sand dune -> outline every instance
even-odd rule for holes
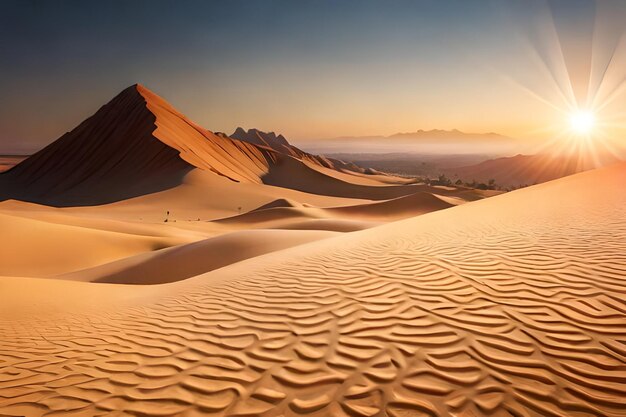
[[[295,230],[316,230],[342,232],[344,233],[357,231],[379,226],[385,223],[368,220],[340,219],[308,219],[304,220],[295,220],[272,226],[274,229]]]
[[[1,155],[0,155],[0,173],[5,171],[11,168],[20,162],[27,158],[24,156]]]
[[[348,172],[340,170],[327,168],[321,165],[305,161],[303,161],[306,166],[327,176],[346,182],[354,184],[372,186],[379,186],[411,184],[416,183],[415,179],[398,177],[388,174],[383,174],[379,172],[371,170],[367,170],[368,174],[361,172]]]
[[[135,85],[123,91],[95,114],[51,144],[0,176],[0,197],[57,205],[79,205],[100,204],[169,188],[178,184],[183,176],[194,167],[180,158],[177,151],[153,137],[155,117],[146,107],[146,102]]]
[[[77,127],[32,156],[0,175],[0,200],[15,199],[57,206],[84,206],[105,204],[166,190],[181,185],[189,171],[200,170],[227,178],[233,182],[261,183],[272,167],[284,160],[295,161],[292,165],[307,164],[331,171],[339,170],[356,172],[355,181],[365,181],[365,170],[353,164],[309,154],[290,145],[283,137],[279,144],[274,133],[270,142],[250,140],[247,135],[241,140],[212,132],[195,124],[160,97],[141,85],[133,85],[122,92]],[[255,130],[256,135],[271,136]],[[386,182],[394,182],[391,176]]]
[[[265,184],[292,189],[308,193],[339,197],[378,200],[393,198],[415,192],[411,187],[402,185],[394,186],[371,186],[348,182],[327,175],[309,167],[301,161],[291,158],[284,158],[275,165],[271,167],[268,174],[264,175],[263,180]]]
[[[60,281],[3,279],[0,303],[0,415],[70,415],[371,416],[623,416],[626,391],[626,306],[624,302],[626,267],[626,163],[374,228],[270,253],[177,283],[140,287]]]
[[[309,242],[334,236],[334,232],[324,231],[256,230],[247,230],[229,233],[200,241],[141,254],[92,268],[58,276],[56,278],[90,282],[128,284],[159,284],[182,280],[247,259],[271,252]]]
[[[305,205],[319,207],[332,206],[355,205],[372,202],[368,199],[342,198],[301,192],[284,188],[248,183],[234,183],[226,178],[213,175],[207,171],[193,170],[183,178],[182,184],[171,189],[102,206],[73,208],[63,208],[64,211],[76,214],[89,214],[127,219],[139,219],[162,222],[165,218],[166,211],[170,211],[172,220],[182,221],[199,219],[206,221],[246,212],[278,199],[287,199]]]
[[[377,202],[355,206],[348,206],[325,209],[332,212],[333,214],[352,217],[371,218],[390,221],[419,215],[452,207],[453,205],[465,203],[463,199],[441,197],[435,194],[426,192],[418,192],[412,194],[385,201]],[[453,200],[456,204],[452,204]]]
[[[249,212],[255,212],[275,208],[288,208],[307,207],[311,207],[311,206],[303,204],[293,200],[284,198],[279,198],[252,210]]]
[[[350,232],[376,226],[381,223],[445,208],[485,196],[473,190],[439,189],[389,175],[374,173],[347,162],[307,153],[290,144],[284,137],[252,129],[246,132],[239,129],[230,137],[198,126],[157,95],[138,84],[126,89],[73,130],[0,176],[0,215],[12,216],[6,223],[5,239],[20,239],[0,255],[0,276],[43,277],[66,275],[90,269],[81,279],[105,281],[115,275],[117,282],[157,283],[181,279],[262,253],[296,244],[296,230],[306,231],[302,235],[313,236],[316,229],[325,232]],[[233,239],[221,236],[248,229],[274,229],[271,240],[261,251],[251,237]],[[225,256],[208,242],[222,242],[235,252]],[[291,201],[290,205],[247,212],[277,201]],[[153,270],[163,266],[160,277],[140,277],[143,270]],[[191,264],[177,263],[164,254],[174,253]],[[186,271],[163,277],[176,268]],[[157,250],[179,245],[187,246],[166,251]],[[253,246],[248,250],[241,249],[243,241]]]
[[[432,192],[437,190],[439,194],[453,196],[460,196],[468,201],[484,198],[484,194],[477,190],[450,188],[450,189],[430,187],[424,184],[406,184],[406,179],[399,178],[395,185],[371,179],[364,183],[361,179],[349,180],[338,175],[330,175],[319,168],[313,169],[302,161],[291,158],[283,158],[276,164],[271,166],[268,174],[264,175],[262,179],[265,184],[296,190],[307,193],[346,198],[377,200],[387,200],[416,193],[420,191]],[[357,177],[351,174],[351,178]],[[374,180],[377,184],[371,184]]]
[[[135,85],[126,89],[75,129],[1,176],[0,191],[4,189],[5,197],[61,206],[102,204],[160,191],[179,185],[186,174],[193,169],[201,169],[237,181],[260,182],[260,176],[268,170],[268,164],[274,156],[268,151],[247,143],[216,135],[196,125],[158,96],[142,86]]]
[[[124,266],[123,258],[131,257],[129,265],[144,256],[149,258],[155,250],[217,237],[231,232],[252,229],[314,230],[348,232],[375,226],[380,222],[403,218],[450,206],[434,198],[439,204],[435,206],[424,200],[407,197],[404,207],[396,201],[383,201],[373,204],[371,200],[325,196],[254,183],[236,183],[223,176],[218,176],[204,170],[194,169],[184,176],[180,185],[170,189],[106,205],[57,208],[10,200],[0,203],[0,214],[6,215],[5,239],[20,239],[1,255],[0,275],[13,276],[46,277],[71,273],[88,268],[96,268],[118,260]],[[198,273],[206,272],[205,263],[220,265],[227,264],[217,252],[206,252],[206,260],[193,270]],[[367,196],[367,190],[377,190],[382,187],[357,185]],[[237,261],[245,258],[246,251],[229,256]],[[249,214],[237,215],[264,205],[265,210],[257,210]],[[352,187],[349,183],[339,181],[343,186]],[[220,218],[230,218],[222,221],[211,221]],[[154,279],[145,279],[149,282],[159,282]]]
[[[86,228],[0,214],[0,230],[2,230],[2,250],[0,250],[0,276],[46,276],[89,267],[134,255],[191,241],[194,238],[171,236],[146,236]]]
[[[459,198],[453,198],[441,197],[431,193],[423,192],[416,193],[388,200],[348,206],[320,208],[303,205],[293,201],[282,199],[275,200],[247,213],[214,221],[221,224],[254,224],[268,226],[268,222],[280,222],[292,221],[296,218],[325,219],[333,219],[344,218],[374,221],[391,221],[419,215],[451,207],[455,205],[467,202]]]

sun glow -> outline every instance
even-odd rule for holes
[[[570,124],[571,130],[575,133],[579,135],[589,135],[592,131],[594,127],[595,123],[595,115],[590,111],[583,110],[579,110],[570,115]]]

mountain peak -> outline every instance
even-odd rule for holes
[[[163,190],[180,184],[188,172],[197,168],[239,182],[262,183],[272,167],[284,156],[307,161],[330,168],[359,170],[358,167],[309,154],[289,144],[283,136],[252,129],[246,131],[239,127],[231,137],[214,133],[199,126],[179,112],[165,100],[141,84],[133,84],[123,90],[77,127],[0,176],[0,200],[9,198],[59,206],[103,204]]]
[[[141,95],[143,90],[144,91],[150,92],[151,91],[139,83],[135,83],[127,87],[120,91],[117,96],[134,96]]]
[[[282,134],[277,136],[275,132],[265,132],[255,128],[251,128],[246,131],[244,128],[239,127],[229,136],[235,139],[261,146],[268,147],[277,151],[290,153],[293,147],[292,147]]]
[[[269,163],[265,151],[252,145],[216,135],[200,127],[180,113],[164,99],[139,83],[126,88],[77,127],[2,175],[3,189],[0,198],[14,198],[54,205],[102,204],[143,194],[159,191],[177,185],[190,170],[197,168],[226,177],[234,181],[261,182],[261,176],[265,174]]]

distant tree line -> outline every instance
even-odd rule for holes
[[[432,179],[427,177],[420,180],[422,182],[432,186],[451,186],[464,187],[481,190],[490,190],[511,191],[529,186],[528,184],[504,187],[497,184],[495,179],[490,179],[486,182],[479,182],[475,180],[469,181],[462,181],[461,179],[457,179],[454,183],[445,174],[441,174],[436,178]]]

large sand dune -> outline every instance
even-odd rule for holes
[[[624,416],[626,392],[626,220],[626,163],[374,228],[280,250],[175,283],[145,287],[24,278],[3,278],[0,284],[0,415],[90,415],[382,416]]]
[[[376,175],[368,179],[365,170],[353,164],[306,153],[291,145],[283,138],[278,142],[276,136],[254,130],[255,134],[273,138],[273,142],[254,140],[247,133],[239,139],[212,132],[197,125],[156,94],[141,85],[133,85],[123,91],[77,127],[35,154],[0,175],[0,201],[14,199],[61,207],[102,205],[167,190],[181,185],[192,171],[198,170],[239,183],[267,184],[327,195],[319,190],[327,179],[334,184],[331,195],[341,197],[356,194],[350,191],[351,181],[360,184],[364,182],[376,198],[386,188],[385,196],[393,192],[394,187],[375,187],[396,184],[394,196],[409,194],[412,190],[399,186],[407,183],[405,179]],[[358,198],[367,198],[368,192],[361,191]],[[290,181],[281,180],[282,175],[290,177]],[[341,180],[329,175],[339,175]]]
[[[299,230],[295,231],[285,230],[245,230],[225,234],[196,242],[144,253],[92,268],[58,276],[57,278],[91,282],[133,284],[158,284],[178,281],[267,253],[334,236],[334,232],[313,230],[309,231]]]

